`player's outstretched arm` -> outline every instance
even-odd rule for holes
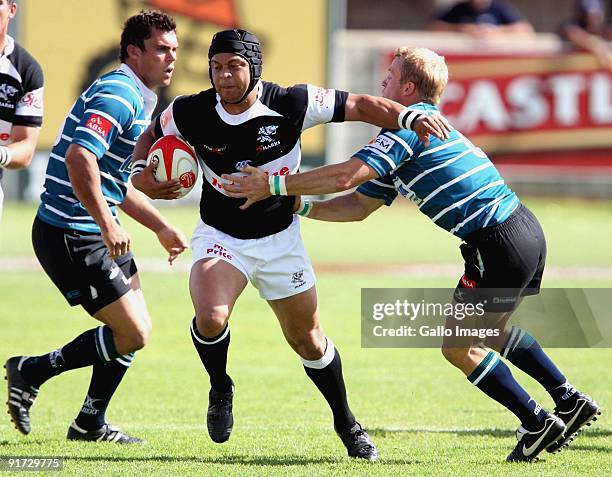
[[[379,176],[376,171],[359,159],[352,158],[344,163],[329,165],[313,169],[307,172],[282,176],[269,177],[262,171],[250,165],[241,170],[249,175],[242,177],[231,175],[222,175],[224,179],[232,182],[223,186],[229,196],[237,198],[247,198],[247,200],[240,208],[245,209],[254,203],[273,195],[315,195],[339,192],[350,189]]]
[[[429,142],[429,135],[432,134],[442,140],[447,140],[452,129],[445,118],[439,114],[426,115],[386,98],[368,95],[349,93],[345,108],[345,121],[361,121],[392,130],[401,129],[411,129],[416,132],[420,140],[427,146]]]
[[[161,182],[156,181],[154,174],[155,169],[157,165],[153,163],[146,165],[148,152],[156,139],[154,127],[155,122],[152,123],[139,138],[135,146],[132,161],[132,170],[131,181],[135,188],[142,192],[152,199],[162,199],[169,200],[179,198],[180,181],[176,180]]]
[[[110,257],[117,257],[130,250],[130,238],[127,232],[117,223],[110,210],[102,192],[97,156],[87,149],[77,144],[71,144],[67,150],[65,162],[72,187],[76,196],[100,228],[103,240],[109,251]]]
[[[149,229],[155,232],[161,244],[169,254],[168,260],[171,266],[174,261],[182,252],[188,248],[188,244],[184,235],[177,229],[167,223],[159,211],[151,204],[146,199],[143,195],[130,184],[124,201],[119,207],[128,215],[135,220]]]
[[[363,220],[385,203],[384,200],[369,197],[356,191],[351,192],[351,193],[323,201],[311,201],[300,198],[296,198],[296,207],[295,212],[311,219],[335,222],[344,222],[359,221]]]

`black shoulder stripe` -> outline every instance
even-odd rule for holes
[[[334,113],[331,122],[343,122],[345,119],[346,104],[348,97],[348,92],[340,90],[335,90],[335,100]]]

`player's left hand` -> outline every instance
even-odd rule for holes
[[[184,235],[177,229],[171,226],[167,226],[157,232],[157,236],[160,243],[169,254],[168,261],[171,266],[178,256],[189,247],[188,243]]]
[[[242,176],[223,174],[222,178],[231,182],[222,185],[230,197],[239,198],[246,198],[247,200],[240,208],[244,211],[254,203],[271,196],[268,175],[255,167],[248,165],[240,170],[247,176]]]
[[[446,118],[438,113],[433,113],[433,114],[416,119],[412,128],[426,148],[430,144],[429,136],[431,134],[443,141],[449,138],[449,135],[452,129]]]

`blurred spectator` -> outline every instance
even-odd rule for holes
[[[562,37],[577,47],[590,52],[594,54],[602,67],[612,69],[612,52],[605,40],[607,35],[611,35],[612,31],[609,26],[606,33],[605,14],[605,8],[601,0],[576,0],[574,17],[568,21],[562,26],[561,33]]]
[[[467,33],[479,38],[485,38],[522,35],[528,36],[533,34],[533,28],[517,11],[502,0],[471,0],[467,1],[461,1],[441,14],[431,23],[430,28],[435,31],[451,31]]]

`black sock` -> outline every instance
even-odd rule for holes
[[[554,400],[556,405],[562,407],[567,405],[572,402],[572,398],[576,395],[576,391],[563,374],[552,361],[544,352],[535,338],[526,331],[514,326],[512,327],[505,344],[500,353],[512,363],[537,381],[544,387]]]
[[[58,349],[44,355],[28,358],[22,363],[21,372],[24,378],[28,383],[37,388],[49,379],[66,371],[109,361],[119,356],[116,350],[111,329],[107,326],[102,326],[84,332],[69,343]]]
[[[229,324],[227,324],[224,330],[218,335],[212,338],[207,338],[201,335],[197,330],[195,316],[191,324],[191,335],[193,343],[207,372],[209,373],[211,387],[216,391],[223,392],[229,392],[232,387],[232,382],[226,371],[228,349],[230,341],[230,335]]]
[[[532,397],[531,398],[515,379],[506,364],[498,358],[497,353],[490,351],[472,373],[468,376],[468,380],[490,397],[504,406],[516,415],[520,420],[523,426],[529,430],[538,430],[546,414]]]
[[[346,394],[345,384],[343,380],[341,358],[330,339],[326,338],[327,342],[325,354],[319,360],[309,361],[302,358],[305,371],[309,378],[313,381],[328,403],[332,411],[334,420],[334,426],[336,430],[343,431],[352,427],[355,422],[355,418],[349,407]]]
[[[105,423],[105,413],[111,399],[133,360],[134,352],[105,363],[94,363],[93,368],[92,375],[86,399],[78,415],[75,420],[76,425],[80,428],[87,431],[100,429]]]

